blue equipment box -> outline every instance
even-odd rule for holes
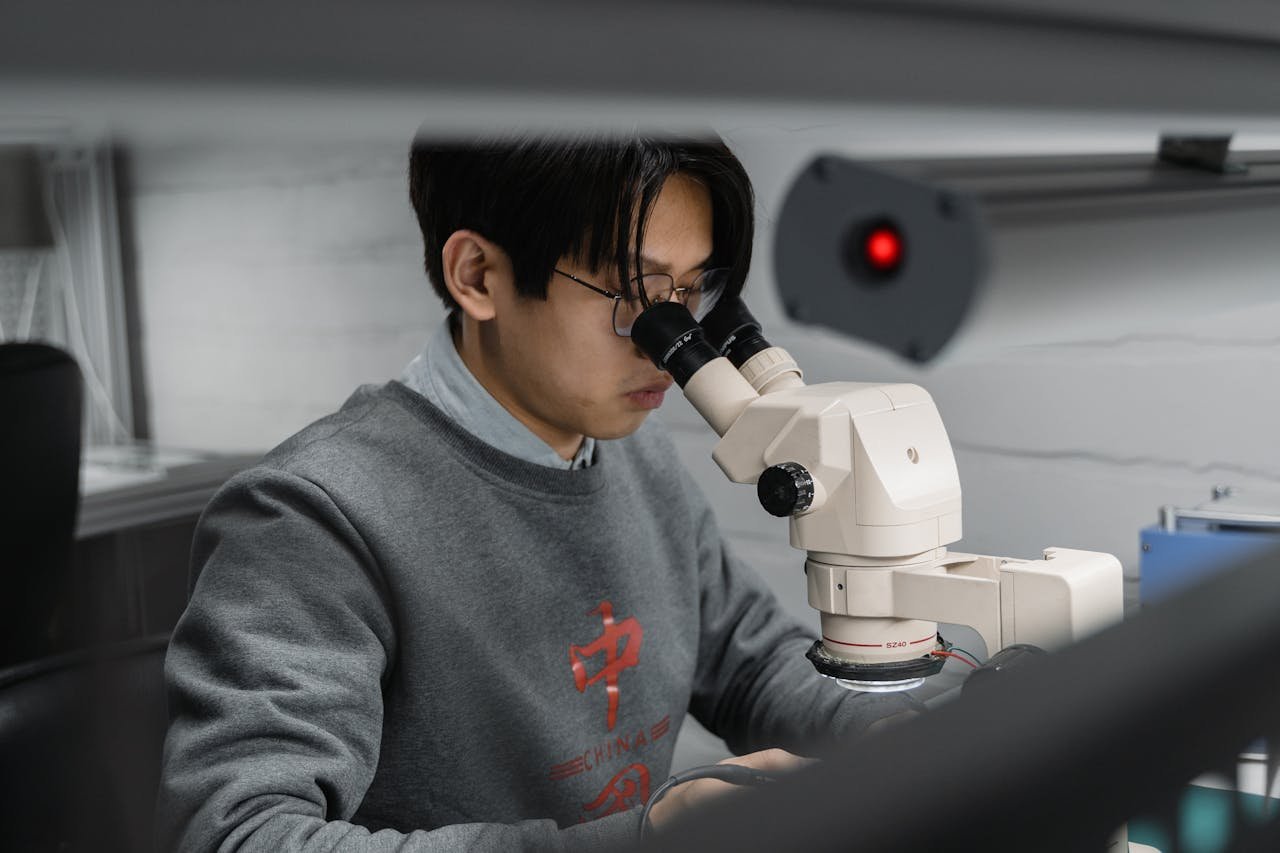
[[[1280,545],[1280,508],[1245,505],[1226,490],[1211,501],[1193,510],[1164,507],[1161,511],[1161,523],[1141,530],[1140,601],[1145,603],[1156,601],[1268,549]]]

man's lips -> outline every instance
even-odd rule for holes
[[[674,382],[669,379],[664,381],[656,382],[638,389],[628,392],[629,394],[644,393],[662,393],[668,390]]]
[[[644,408],[652,409],[660,406],[663,401],[665,391],[669,389],[673,383],[669,380],[652,383],[639,389],[627,392],[626,396],[633,402]]]
[[[627,394],[662,393],[672,386],[675,380],[668,377],[649,384],[643,388],[636,388],[635,391],[628,391]]]

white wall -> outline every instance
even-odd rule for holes
[[[165,446],[263,452],[315,418],[334,410],[358,384],[392,377],[416,353],[442,314],[422,272],[421,243],[406,191],[407,143],[176,144],[133,151],[133,185],[125,188],[134,210],[146,384],[154,439]]]
[[[1110,551],[1123,561],[1135,600],[1139,528],[1154,522],[1160,504],[1195,505],[1219,482],[1280,503],[1280,304],[1189,318],[1155,336],[1011,349],[979,361],[916,369],[859,345],[784,322],[770,282],[770,229],[788,180],[827,134],[839,134],[845,150],[877,155],[945,151],[945,137],[922,128],[895,143],[880,129],[740,129],[729,135],[758,187],[760,238],[747,298],[773,342],[790,348],[812,381],[850,379],[918,382],[934,393],[955,446],[965,493],[965,537],[958,550],[1030,558],[1048,544]],[[393,377],[443,316],[421,270],[420,241],[405,190],[406,143],[318,144],[157,145],[135,151],[132,199],[137,227],[146,380],[156,441],[167,446],[263,451],[338,405],[357,384]],[[786,545],[786,523],[763,515],[750,488],[729,484],[710,460],[713,435],[682,398],[663,407],[685,460],[702,481],[733,544],[766,575],[790,610],[816,623],[804,600],[801,556]],[[1007,135],[993,134],[989,148],[1018,151]],[[1132,144],[1133,139],[1099,137],[1111,151]],[[965,145],[969,154],[984,147],[970,128]]]

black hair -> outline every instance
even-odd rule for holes
[[[559,258],[569,256],[598,274],[612,266],[625,296],[631,297],[632,269],[638,270],[642,239],[649,214],[667,177],[678,172],[697,180],[709,190],[713,211],[713,266],[730,268],[729,294],[740,293],[750,263],[754,225],[754,201],[750,181],[740,162],[719,138],[641,138],[513,136],[466,140],[435,140],[419,135],[412,144],[409,167],[410,197],[423,235],[427,276],[453,317],[458,307],[445,286],[442,271],[442,247],[452,233],[462,229],[474,230],[503,248],[512,261],[518,294],[545,299],[548,281]]]

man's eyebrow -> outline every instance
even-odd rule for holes
[[[659,272],[670,272],[670,264],[642,255],[641,260],[644,269]],[[704,260],[695,266],[694,269],[705,269],[711,264],[714,258],[714,252],[706,257]]]

